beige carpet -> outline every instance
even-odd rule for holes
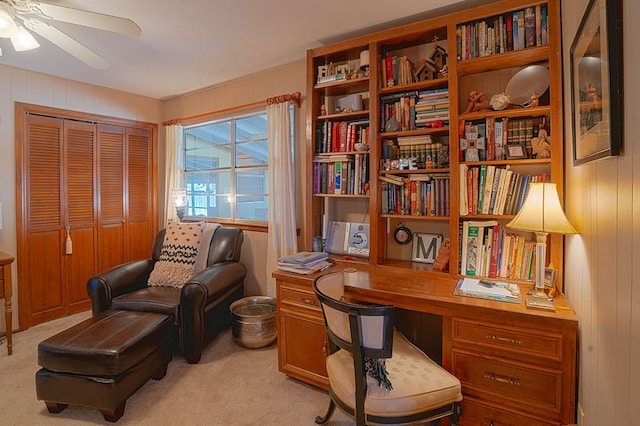
[[[236,344],[229,329],[207,345],[200,364],[190,365],[177,353],[169,365],[167,375],[160,381],[151,380],[128,399],[123,417],[115,424],[122,425],[271,425],[314,425],[315,416],[325,412],[329,399],[325,392],[287,377],[277,370],[277,349],[275,343],[264,349],[246,349]],[[43,402],[36,399],[34,374],[39,368],[37,364],[37,346],[39,342],[89,317],[87,312],[35,326],[26,331],[13,334],[13,356],[6,355],[6,341],[0,345],[0,425],[52,425],[107,424],[98,411],[86,407],[71,406],[59,414],[49,414]],[[354,424],[337,408],[328,426],[344,426]]]

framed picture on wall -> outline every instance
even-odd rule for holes
[[[622,32],[622,9],[621,0],[590,0],[572,44],[570,51],[571,97],[573,124],[573,164],[577,166],[603,157],[619,155],[621,151],[623,103]]]

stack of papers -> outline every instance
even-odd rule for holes
[[[466,278],[460,280],[454,292],[456,295],[476,297],[515,303],[520,303],[520,289],[517,284],[491,280],[489,279],[481,279]]]
[[[291,255],[282,257],[278,259],[278,267],[280,270],[302,274],[308,274],[326,269],[332,264],[327,261],[329,254],[325,252],[301,252]]]

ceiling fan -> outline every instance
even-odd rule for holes
[[[10,38],[16,51],[30,50],[40,46],[29,30],[46,39],[90,66],[97,69],[103,69],[108,68],[110,64],[102,57],[55,27],[47,23],[57,21],[64,22],[132,36],[140,36],[141,28],[132,20],[120,17],[30,0],[0,0],[0,37]]]

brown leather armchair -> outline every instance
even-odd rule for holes
[[[174,347],[184,354],[187,361],[192,364],[199,362],[203,348],[210,339],[231,324],[230,304],[243,297],[244,281],[247,271],[246,266],[239,262],[244,235],[241,229],[218,227],[215,231],[211,240],[206,268],[194,276],[181,288],[148,286],[147,282],[155,263],[159,260],[165,233],[164,229],[157,234],[153,247],[151,259],[132,261],[112,268],[90,278],[87,283],[87,291],[92,302],[93,315],[109,309],[164,313],[173,317],[173,325]]]

